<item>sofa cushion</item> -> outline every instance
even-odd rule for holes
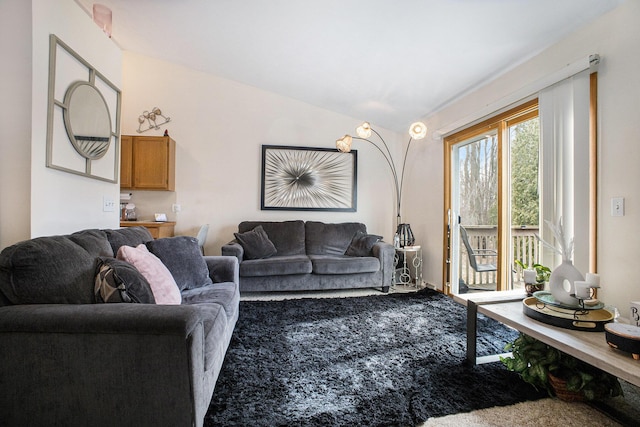
[[[306,245],[306,253],[309,255],[344,255],[351,242],[353,237],[358,230],[366,234],[366,226],[361,223],[343,223],[329,224],[313,221],[307,221],[305,225]]]
[[[171,274],[164,264],[156,256],[149,252],[147,248],[143,243],[136,247],[126,246],[121,246],[118,251],[117,258],[133,265],[145,278],[149,283],[157,304],[181,304],[181,295],[177,285]]]
[[[7,300],[14,304],[89,304],[94,302],[94,285],[96,257],[112,255],[104,234],[98,230],[86,230],[70,235],[41,237],[21,242],[6,248],[0,253],[0,290],[4,296],[3,301]]]
[[[195,288],[212,284],[212,280],[209,276],[209,271],[196,238],[188,236],[178,236],[153,240],[146,243],[147,247],[151,253],[158,257],[171,273],[180,291],[187,289]]]
[[[87,229],[89,230],[84,230],[73,233],[67,236],[72,242],[80,246],[88,253],[96,256],[113,257],[114,254],[108,240],[105,232],[97,229]]]
[[[260,225],[249,231],[242,233],[234,233],[234,235],[239,244],[243,247],[245,260],[268,258],[276,254],[277,250],[271,241],[261,225]]]
[[[372,257],[353,257],[342,255],[343,256],[320,255],[309,255],[312,265],[312,270],[314,274],[326,275],[337,274],[375,273],[380,270],[380,262],[378,258]]]
[[[135,247],[146,242],[153,240],[153,238],[147,228],[142,226],[138,226],[134,227],[126,227],[119,229],[109,230],[111,229],[104,230],[110,245],[111,245],[114,257],[118,253],[118,249],[123,245]]]
[[[305,255],[297,255],[293,256],[277,256],[266,259],[250,260],[246,260],[240,263],[239,273],[241,277],[269,276],[280,275],[285,275],[306,274],[311,273],[312,269],[311,260]]]
[[[155,299],[149,283],[139,271],[132,265],[124,261],[108,257],[99,257],[97,260],[96,275],[94,291],[97,303],[123,302],[132,303],[155,303]]]
[[[237,319],[240,296],[238,286],[232,282],[221,282],[198,288],[186,290],[182,292],[182,304],[216,303],[223,306],[229,322],[235,323],[235,319]]]
[[[294,221],[269,222],[253,221],[247,221],[241,222],[238,226],[238,232],[241,233],[251,230],[261,224],[268,237],[275,247],[279,256],[298,255],[302,255],[306,254],[305,249],[305,226],[304,222],[300,220]]]
[[[373,247],[378,241],[382,240],[382,236],[370,234],[365,233],[361,231],[357,231],[353,237],[349,246],[345,252],[345,255],[355,257],[371,256]]]

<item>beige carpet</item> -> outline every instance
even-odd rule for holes
[[[430,419],[420,427],[462,427],[537,427],[541,426],[550,427],[556,426],[569,427],[600,426],[604,427],[622,426],[597,410],[584,403],[569,403],[556,399],[549,398],[531,402],[524,402],[505,407],[495,407],[471,412]]]

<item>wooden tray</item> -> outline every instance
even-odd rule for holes
[[[551,325],[569,329],[598,332],[603,332],[605,324],[612,321],[614,318],[613,314],[607,310],[603,309],[588,310],[570,309],[545,304],[535,297],[530,297],[523,300],[523,312],[527,316]]]

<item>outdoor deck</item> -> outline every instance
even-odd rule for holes
[[[536,236],[540,228],[536,226],[524,226],[520,227],[511,227],[513,259],[519,259],[526,265],[531,265],[540,262],[539,246]],[[461,242],[460,266],[459,277],[468,286],[475,288],[490,290],[495,289],[497,278],[496,272],[479,273],[472,269],[466,251]],[[465,225],[471,246],[475,249],[492,250],[497,250],[497,226],[477,226]],[[511,267],[514,272],[512,276],[514,289],[523,287],[522,270],[512,263]],[[478,263],[496,263],[495,257],[478,257]]]

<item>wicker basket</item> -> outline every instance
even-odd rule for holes
[[[548,372],[548,379],[553,389],[556,396],[561,400],[568,402],[581,402],[586,400],[582,392],[571,391],[567,389],[567,381],[564,380]]]

